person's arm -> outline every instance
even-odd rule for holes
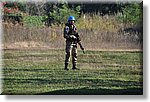
[[[64,29],[64,37],[65,39],[69,39],[69,34],[68,36],[69,28],[67,25]]]

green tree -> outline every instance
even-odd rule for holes
[[[52,12],[50,12],[50,15],[52,19],[53,19],[55,23],[60,24],[65,23],[66,22],[69,15],[72,15],[76,17],[74,18],[78,18],[80,14],[80,8],[81,10],[80,6],[76,6],[75,9],[73,9],[69,8],[68,4],[66,2],[64,3],[60,3],[56,5],[54,5],[54,8]]]
[[[123,9],[123,15],[119,17],[122,22],[132,24],[132,25],[139,24],[142,22],[142,15],[143,17],[142,13],[143,9],[142,7],[143,7],[141,3],[134,3],[126,5]]]

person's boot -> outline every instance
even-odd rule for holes
[[[64,70],[70,70],[66,67],[68,67],[68,63],[65,63],[65,67]]]
[[[72,70],[79,70],[81,69],[77,68],[75,63],[74,62]]]

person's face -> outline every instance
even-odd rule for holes
[[[70,20],[69,23],[73,25],[75,22],[76,21]]]

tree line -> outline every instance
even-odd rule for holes
[[[80,2],[76,3],[70,3],[66,1],[63,1],[59,2],[15,2],[2,2],[3,4],[3,20],[6,21],[20,22],[24,21],[24,23],[28,24],[37,22],[39,26],[43,21],[46,26],[50,26],[53,24],[62,24],[66,22],[69,15],[72,15],[76,17],[76,19],[80,18],[82,15],[83,14],[89,14],[90,16],[95,15],[103,16],[108,15],[116,15],[119,13],[118,19],[122,22],[135,24],[139,24],[142,22],[143,12],[143,2],[123,3],[119,2],[109,3],[84,3]]]

